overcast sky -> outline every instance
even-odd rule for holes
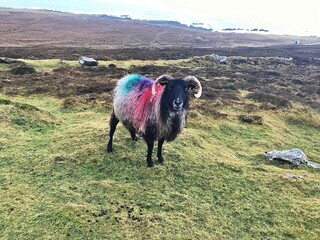
[[[63,11],[98,13],[128,14],[134,17],[179,20],[185,23],[189,23],[197,21],[210,21],[216,24],[212,24],[218,27],[245,27],[252,28],[254,27],[272,29],[278,32],[288,33],[295,32],[299,33],[308,31],[311,34],[316,34],[320,36],[320,0],[219,0],[128,0],[57,0],[53,1],[35,0],[0,0],[0,7],[23,7],[42,8]]]

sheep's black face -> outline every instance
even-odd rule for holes
[[[187,82],[183,80],[179,79],[175,79],[170,81],[166,83],[166,86],[162,96],[162,104],[166,104],[164,105],[171,111],[180,111],[185,108],[188,107],[189,101],[189,92],[188,94],[189,87]]]

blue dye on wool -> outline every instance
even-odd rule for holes
[[[138,74],[132,74],[124,77],[119,85],[122,94],[126,94],[132,90],[135,87],[139,85],[141,85],[140,88],[144,88],[145,86],[149,86],[151,85],[153,81],[145,77]]]

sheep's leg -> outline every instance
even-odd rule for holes
[[[152,153],[154,145],[154,140],[145,139],[148,147],[147,156],[147,167],[153,167],[154,165],[152,159]]]
[[[137,138],[135,129],[129,129],[130,134],[133,141],[138,141],[138,136]]]
[[[162,155],[162,146],[164,142],[164,138],[162,138],[158,140],[158,148],[157,153],[158,161],[159,163],[163,163],[164,159]]]
[[[132,124],[133,123],[127,122],[123,122],[123,125],[127,128],[130,133],[131,137],[133,141],[137,141],[138,139],[138,137],[136,135],[136,131]]]
[[[106,149],[109,153],[113,151],[112,143],[113,141],[113,136],[116,129],[116,127],[119,122],[119,121],[114,114],[113,110],[111,115],[110,122],[110,126],[109,137],[109,141]]]

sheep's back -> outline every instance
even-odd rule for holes
[[[158,108],[160,98],[164,88],[160,85],[156,85],[156,95],[152,95],[152,88],[153,80],[147,78],[143,76],[135,74],[131,74],[119,80],[114,92],[114,97],[113,106],[116,117],[122,122],[130,122],[136,129],[138,133],[143,134],[145,133],[147,119],[152,121],[156,121],[157,115],[158,110],[155,109]]]

